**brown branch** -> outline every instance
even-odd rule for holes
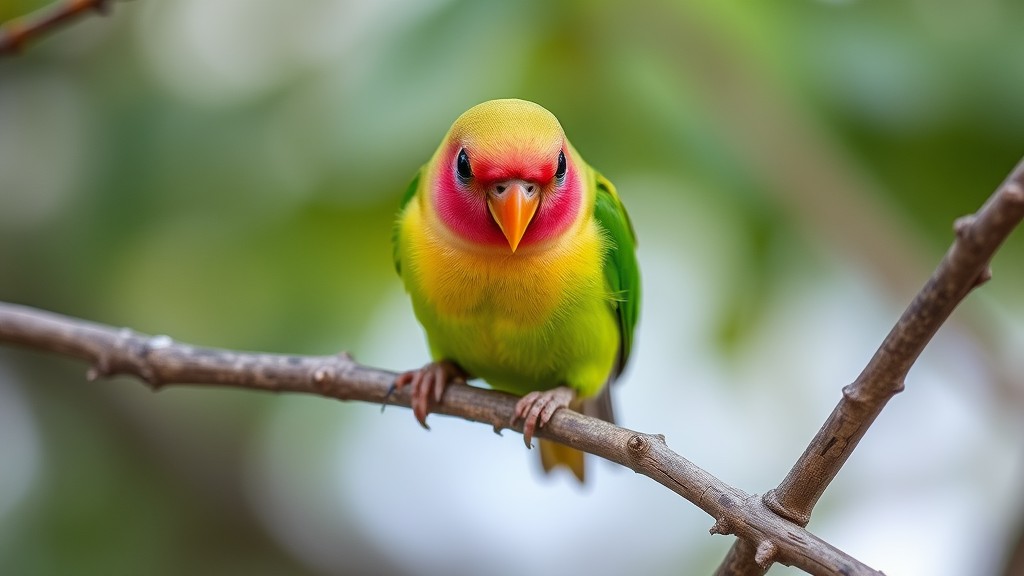
[[[1024,160],[977,213],[956,221],[956,239],[931,278],[906,310],[860,376],[845,389],[837,407],[779,487],[758,499],[726,484],[669,449],[661,436],[636,432],[570,411],[561,409],[539,435],[611,460],[648,476],[687,499],[716,519],[710,532],[741,537],[717,571],[718,575],[763,574],[774,561],[792,565],[814,574],[880,574],[803,529],[816,502],[890,398],[903,389],[903,380],[927,343],[964,297],[991,276],[987,265],[997,249],[1024,217]],[[196,347],[178,343],[165,336],[149,336],[20,306],[0,302],[0,341],[68,355],[91,362],[90,379],[116,374],[135,374],[156,389],[169,384],[217,385],[249,389],[308,393],[332,398],[409,406],[407,390],[388,395],[396,374],[358,364],[347,355],[319,357],[249,353]],[[502,393],[456,385],[449,388],[436,412],[492,425],[497,432],[508,427],[516,398]]]
[[[1002,576],[1021,576],[1024,572],[1024,514],[1018,520],[1018,525],[1016,529],[1016,533],[1010,541],[1007,550],[1005,565],[1001,572]]]
[[[1002,243],[1024,217],[1024,159],[976,214],[958,219],[955,224],[955,240],[930,278],[897,322],[862,372],[853,383],[843,388],[843,395],[836,407],[780,485],[763,496],[764,503],[775,512],[801,526],[806,526],[816,502],[846,461],[869,427],[890,399],[903,389],[906,375],[934,334],[971,290],[992,278],[988,263]],[[735,543],[716,574],[720,576],[759,576],[765,572],[751,553],[751,547]]]
[[[110,11],[111,0],[66,0],[51,5],[23,17],[9,21],[0,25],[0,56],[18,53],[28,43],[57,28],[78,18],[88,12],[106,14]]]
[[[155,389],[174,384],[210,385],[281,392],[297,392],[339,399],[409,406],[408,390],[389,393],[396,373],[360,365],[346,354],[332,356],[306,356],[254,353],[196,347],[174,341],[166,336],[151,336],[76,319],[36,309],[0,302],[0,341],[86,360],[91,364],[89,379],[118,374],[136,375]],[[734,534],[757,544],[757,560],[766,566],[778,561],[817,575],[877,575],[881,574],[771,511],[758,497],[733,488],[669,449],[662,436],[636,432],[565,409],[559,410],[538,435],[611,460],[651,478],[690,501],[716,519],[711,533]],[[508,394],[462,385],[451,385],[435,412],[491,425],[496,432],[507,427],[521,432],[521,426],[509,426],[516,398]]]

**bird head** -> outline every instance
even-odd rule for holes
[[[569,228],[579,215],[582,202],[582,178],[578,160],[556,118],[542,106],[522,100],[507,99],[488,101],[469,109],[456,120],[433,158],[430,176],[430,197],[440,219],[449,230],[472,243],[510,249],[513,254],[521,247],[542,242],[556,237]]]

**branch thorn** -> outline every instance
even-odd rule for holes
[[[1024,188],[1018,181],[1012,181],[1006,185],[1004,189],[1004,195],[1009,199],[1017,203],[1024,203]]]
[[[979,273],[973,284],[972,288],[975,288],[987,282],[992,279],[992,271],[990,266],[985,266]]]
[[[322,366],[313,371],[312,378],[313,383],[319,391],[326,393],[329,388],[329,384],[334,378],[334,372],[332,368],[328,366]]]
[[[714,524],[709,531],[710,534],[727,535],[732,534],[732,528],[728,519],[724,517],[717,518]]]
[[[769,540],[763,540],[758,545],[755,556],[755,561],[761,568],[766,569],[773,563],[778,552],[777,546]]]
[[[100,378],[108,376],[110,373],[110,368],[109,361],[106,355],[101,355],[87,371],[86,375],[87,381],[95,381]]]
[[[163,388],[164,384],[149,367],[144,367],[139,370],[141,376],[144,381],[150,388],[154,392],[158,392]]]
[[[958,217],[954,222],[954,231],[958,239],[963,240],[969,232],[974,223],[976,216],[973,214]]]

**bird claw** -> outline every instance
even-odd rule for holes
[[[523,437],[527,448],[532,448],[532,440],[536,431],[548,423],[554,414],[559,408],[568,407],[570,403],[575,397],[575,392],[569,388],[562,386],[548,390],[531,392],[522,397],[516,404],[511,420],[509,425],[514,425],[518,420],[523,420]]]
[[[444,392],[448,384],[455,382],[465,383],[466,373],[458,366],[452,362],[445,360],[432,362],[418,369],[405,372],[397,376],[392,388],[399,391],[407,385],[411,385],[410,404],[417,420],[424,429],[429,430],[426,419],[430,411],[431,404],[437,404],[441,403]]]

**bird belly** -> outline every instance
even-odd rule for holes
[[[409,277],[415,283],[409,287],[415,311],[426,332],[434,359],[450,359],[494,388],[518,394],[565,385],[575,389],[582,398],[597,394],[608,379],[617,355],[620,335],[601,267],[603,252],[600,236],[593,230],[582,233],[569,246],[556,246],[540,254],[499,256],[432,249],[430,261],[417,261]]]
[[[608,305],[595,299],[594,305],[577,306],[567,314],[551,318],[539,326],[524,326],[514,319],[491,316],[465,317],[458,321],[447,323],[437,331],[438,338],[430,337],[431,343],[438,341],[436,357],[453,359],[472,374],[483,379],[494,388],[518,394],[565,385],[573,387],[582,398],[596,394],[605,383],[611,371],[618,345],[618,333]]]

